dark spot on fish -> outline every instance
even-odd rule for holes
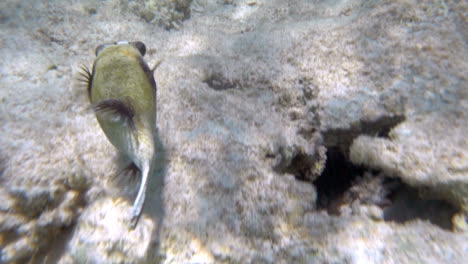
[[[120,119],[130,127],[134,132],[136,129],[134,121],[134,117],[135,113],[133,107],[129,104],[121,100],[115,99],[107,99],[109,100],[104,100],[97,103],[92,107],[95,112],[107,113],[111,114]]]
[[[137,42],[130,42],[129,44],[136,48],[140,53],[142,57],[146,54],[146,48],[145,44],[139,41],[135,41]]]

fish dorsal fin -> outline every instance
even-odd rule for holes
[[[133,130],[135,130],[134,116],[135,114],[133,107],[129,104],[122,100],[116,99],[107,99],[97,103],[92,106],[93,110],[97,113],[102,113],[111,115],[117,119],[121,120]]]

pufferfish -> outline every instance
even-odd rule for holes
[[[81,74],[86,84],[89,98],[99,124],[110,142],[122,153],[127,156],[140,171],[142,176],[138,192],[132,208],[130,223],[131,228],[136,227],[144,205],[148,178],[152,174],[155,152],[156,112],[156,83],[154,77],[154,71],[158,64],[151,70],[143,59],[146,51],[145,45],[141,42],[130,42],[123,41],[112,44],[101,45],[96,48],[96,57],[91,71],[83,66]]]

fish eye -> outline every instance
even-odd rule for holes
[[[95,55],[98,56],[102,50],[108,46],[109,45],[102,44],[104,45],[100,45],[96,47],[95,51]]]
[[[146,48],[145,44],[139,41],[135,41],[137,42],[131,42],[130,44],[133,46],[140,52],[141,56],[144,56],[146,52]]]

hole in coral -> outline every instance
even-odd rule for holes
[[[338,214],[339,205],[342,197],[346,190],[350,188],[353,181],[357,176],[363,174],[363,169],[352,164],[345,156],[338,147],[332,147],[327,150],[327,156],[325,168],[322,174],[314,183],[317,190],[317,205],[318,209],[327,209],[330,214]]]
[[[367,216],[374,217],[366,213],[368,206],[375,206],[380,213],[378,218],[385,221],[400,223],[404,223],[416,220],[420,220],[427,221],[443,229],[452,230],[452,225],[451,218],[458,210],[446,201],[435,199],[422,199],[419,194],[419,189],[411,187],[398,179],[385,176],[382,172],[370,171],[365,168],[353,165],[339,149],[339,148],[328,148],[326,166],[322,174],[318,179],[314,181],[317,191],[317,208],[320,210],[327,210],[328,214],[340,215],[344,212],[349,212],[352,214],[367,214]],[[427,193],[426,196],[430,197]]]

